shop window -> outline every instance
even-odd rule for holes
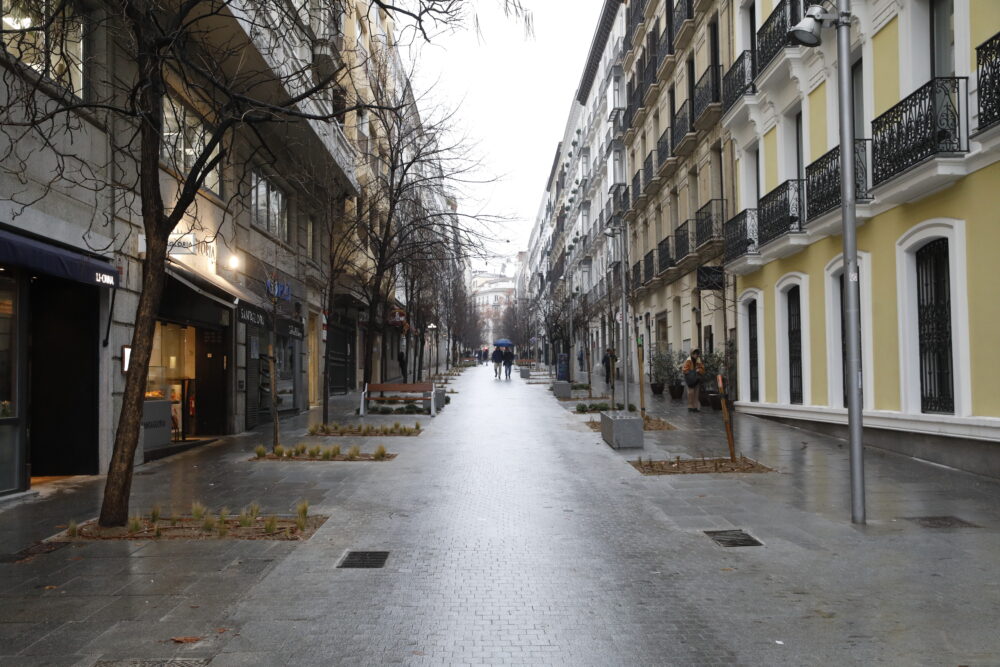
[[[195,329],[191,327],[161,322],[157,322],[154,334],[148,373],[145,397],[148,400],[169,400],[171,404],[172,431],[175,439],[184,431],[184,415],[188,400],[193,394],[193,384],[196,378],[196,352]]]
[[[165,96],[163,104],[163,133],[161,149],[161,157],[177,174],[190,174],[196,160],[201,156],[210,138],[210,131],[199,115],[169,96]],[[220,195],[221,175],[221,167],[217,163],[214,169],[205,174],[203,187]],[[207,160],[217,159],[220,147],[216,146]]]
[[[288,216],[286,196],[283,191],[255,170],[252,174],[251,198],[251,212],[253,225],[263,230],[285,242],[289,241],[287,220]]]
[[[955,408],[952,357],[953,353],[951,324],[952,318],[951,309],[948,238],[939,238],[928,243],[916,251],[917,311],[919,347],[921,411],[927,413],[939,413],[954,414]]]
[[[16,291],[17,283],[13,278],[0,278],[0,419],[15,417],[15,382],[16,374],[15,323]]]
[[[5,51],[47,79],[60,85],[79,97],[83,96],[84,57],[83,20],[65,3],[41,3],[26,5],[15,0],[2,0],[3,44]],[[52,11],[59,11],[60,15],[52,16]]]

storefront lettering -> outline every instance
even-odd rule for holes
[[[192,232],[188,232],[183,234],[174,234],[169,237],[169,254],[174,255],[201,255],[213,261],[216,259],[216,248],[214,242],[204,241],[198,241]]]
[[[115,284],[115,279],[113,274],[108,274],[100,272],[95,272],[95,281],[99,284],[107,285],[113,287]]]
[[[240,320],[253,325],[263,327],[266,325],[264,313],[259,312],[245,307],[239,307],[239,318]]]

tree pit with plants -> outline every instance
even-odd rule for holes
[[[629,462],[633,467],[644,475],[710,474],[735,473],[763,473],[774,472],[772,469],[750,458],[741,455],[734,461],[729,458],[711,458],[683,459],[678,457],[673,460],[655,460],[651,458],[644,460],[640,458]]]
[[[568,402],[579,401],[583,398],[586,398],[590,401],[598,401],[607,400],[611,398],[610,396],[606,395],[600,395],[591,397],[579,396],[568,398],[558,398],[556,399],[562,402]],[[578,403],[579,405],[584,403]]]
[[[352,436],[362,437],[419,436],[423,431],[419,421],[412,427],[403,426],[400,422],[396,422],[391,425],[355,424],[340,424],[335,422],[330,424],[315,424],[309,427],[308,432],[309,436],[335,436],[339,437]]]
[[[606,402],[584,403],[581,402],[576,404],[575,411],[578,414],[596,413],[614,410],[621,411],[626,409],[624,403],[617,403],[615,408],[612,408],[610,404]],[[636,412],[636,406],[630,403],[627,409],[631,412]]]
[[[159,506],[155,506],[146,514],[137,514],[130,517],[125,526],[107,528],[99,526],[96,519],[79,524],[70,520],[62,532],[51,538],[47,542],[77,542],[119,540],[208,540],[217,539],[298,541],[307,540],[330,517],[323,515],[309,515],[309,502],[304,500],[297,504],[295,516],[275,515],[262,516],[260,505],[253,503],[244,508],[237,516],[224,507],[212,512],[199,502],[192,503],[189,514],[164,516]]]
[[[670,423],[662,419],[648,415],[643,416],[643,431],[659,431],[676,430],[676,427]],[[601,421],[589,420],[586,423],[588,427],[597,432],[601,432]]]
[[[269,452],[261,445],[255,449],[255,455],[249,461],[323,461],[327,462],[338,461],[387,461],[395,459],[397,454],[387,452],[384,445],[380,445],[371,453],[363,453],[357,445],[350,447],[344,452],[339,445],[325,448],[318,446],[307,446],[304,442],[294,447],[286,448],[280,445]]]

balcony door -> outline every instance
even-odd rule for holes
[[[803,404],[803,367],[802,344],[802,319],[800,295],[800,287],[796,285],[788,290],[786,296],[787,318],[788,358],[789,400],[790,404]]]
[[[950,77],[955,75],[954,18],[954,0],[930,0],[930,53],[931,77]]]

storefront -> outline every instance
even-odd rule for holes
[[[231,432],[228,422],[231,400],[230,379],[233,342],[231,296],[213,286],[202,284],[204,279],[174,265],[169,269],[155,329],[146,390],[146,400],[150,402],[169,402],[170,424],[170,441],[144,441],[144,453],[147,460]]]
[[[274,337],[274,367],[278,415],[296,413],[303,409],[301,403],[305,400],[303,374],[304,329],[302,324],[294,319],[278,316],[276,331],[272,329],[272,314],[259,307],[247,304],[237,307],[237,318],[245,327],[244,359],[245,379],[241,386],[246,395],[245,428],[250,429],[272,420],[271,377],[271,366],[269,358],[269,345]]]
[[[98,473],[100,462],[99,439],[100,372],[102,312],[107,312],[111,292],[118,286],[118,271],[107,261],[82,252],[0,228],[0,495],[25,489],[46,477]]]

